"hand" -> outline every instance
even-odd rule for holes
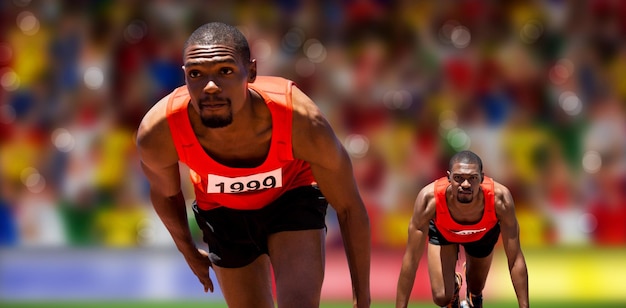
[[[208,257],[208,253],[201,249],[197,249],[196,253],[190,256],[185,256],[186,261],[194,273],[198,278],[203,285],[205,293],[209,291],[212,292],[214,291],[214,287],[212,281],[209,276],[209,269],[212,265],[212,264]]]

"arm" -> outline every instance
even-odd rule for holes
[[[419,192],[415,202],[413,215],[409,223],[408,232],[408,241],[403,259],[397,286],[396,303],[396,308],[407,307],[413,287],[417,269],[425,248],[425,243],[428,236],[429,221],[433,218],[435,211],[435,205],[433,184],[430,184]]]
[[[519,307],[528,307],[529,305],[527,266],[521,248],[519,236],[519,225],[515,213],[515,209],[513,199],[508,189],[502,185],[496,183],[496,213],[500,222],[502,240],[514,289],[518,300]]]
[[[137,145],[140,157],[140,163],[143,171],[150,184],[150,199],[157,214],[170,234],[177,248],[183,255],[192,270],[204,286],[205,292],[209,290],[213,291],[213,284],[208,275],[211,264],[205,251],[197,250],[189,228],[185,201],[181,188],[178,158],[167,123],[164,117],[164,111],[160,109],[163,104],[159,103],[146,114],[138,130],[137,137]]]
[[[335,135],[331,127],[311,100],[298,89],[294,87],[293,92],[294,115],[293,122],[293,148],[295,157],[309,162],[313,173],[321,191],[337,213],[351,275],[353,289],[354,303],[355,307],[370,307],[370,267],[371,243],[369,218],[354,179],[351,162],[347,153]]]

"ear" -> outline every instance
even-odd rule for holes
[[[484,173],[481,172],[481,185],[483,183],[484,179]]]
[[[249,64],[248,71],[248,83],[253,83],[255,80],[257,76],[257,70],[256,59],[252,59]]]
[[[451,174],[450,171],[446,171],[447,175],[448,182],[451,182],[451,177],[450,179]]]

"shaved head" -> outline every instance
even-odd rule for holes
[[[479,172],[482,173],[483,171],[483,166],[481,158],[478,155],[471,151],[466,150],[457,153],[450,159],[449,164],[449,170],[453,170],[453,165],[457,163],[476,164],[479,168]]]
[[[251,58],[249,45],[246,38],[236,27],[226,24],[218,22],[211,22],[198,27],[189,37],[186,41],[183,48],[183,58],[188,47],[192,45],[228,45],[234,47],[244,63],[249,63]]]

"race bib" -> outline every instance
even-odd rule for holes
[[[237,177],[226,177],[212,174],[208,174],[208,180],[207,193],[239,193],[265,189],[282,187],[282,169],[279,168],[268,172],[255,174],[249,176]]]

